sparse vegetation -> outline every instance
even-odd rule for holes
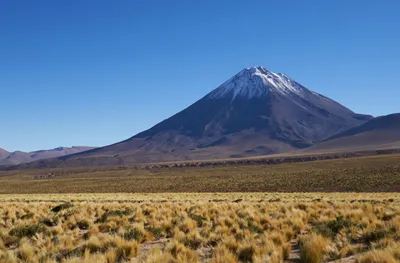
[[[166,194],[112,194],[26,195],[0,195],[0,262],[204,262],[281,262],[298,260],[309,263],[326,262],[342,259],[352,262],[366,263],[373,262],[398,262],[400,258],[400,195],[396,193],[388,194],[354,194],[254,193]],[[70,204],[57,212],[52,211],[63,204]]]
[[[155,168],[150,170],[132,166],[110,167],[87,167],[9,171],[0,171],[0,194],[63,193],[140,193],[147,192],[151,193],[172,192],[325,192],[400,192],[400,154],[308,162],[304,163],[290,163],[275,165],[235,165],[208,167],[177,167],[165,169]],[[67,204],[61,203],[54,206],[55,210],[61,209],[74,210]],[[34,179],[39,175],[49,173],[56,174],[54,178]],[[240,203],[242,198],[236,198],[236,202]]]

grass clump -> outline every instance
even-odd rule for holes
[[[327,242],[325,238],[323,236],[315,234],[310,235],[312,236],[304,237],[302,241],[301,239],[300,258],[300,262],[303,263],[322,263],[327,252]]]
[[[199,258],[197,254],[191,249],[186,247],[182,244],[176,241],[171,242],[166,248],[166,251],[170,253],[174,259],[178,262],[192,262],[194,263],[199,262]]]
[[[114,210],[105,212],[97,221],[96,219],[96,223],[104,223],[108,221],[109,217],[123,217],[131,214],[133,212],[129,209],[125,209],[127,210]]]
[[[228,249],[226,247],[222,246],[223,247],[218,247],[214,250],[210,263],[236,263],[238,262],[238,258]]]
[[[361,256],[360,256],[356,259],[356,263],[396,263],[400,262],[400,258],[398,254],[395,253],[400,253],[398,248],[397,247],[397,251],[393,251],[389,248],[390,249],[381,250],[377,250],[369,252]]]
[[[128,228],[124,234],[123,233],[123,238],[126,240],[135,240],[141,242],[144,238],[144,234],[142,230],[135,228]]]

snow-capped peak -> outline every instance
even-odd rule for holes
[[[257,97],[262,97],[267,95],[271,92],[277,92],[283,95],[294,93],[301,96],[304,92],[304,88],[296,82],[284,74],[277,74],[269,71],[261,66],[245,68],[209,94],[209,98],[216,99],[224,98],[224,97],[232,95],[232,100],[234,100],[238,95],[244,97],[250,98]]]

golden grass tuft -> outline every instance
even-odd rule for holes
[[[322,263],[327,252],[327,249],[328,243],[326,239],[320,235],[314,234],[302,238],[301,242],[300,257],[300,261],[303,263]]]

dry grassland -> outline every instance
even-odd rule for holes
[[[223,263],[238,262],[331,262],[388,263],[400,261],[400,193],[363,194],[349,193],[279,193],[238,193],[180,194],[166,193],[162,194],[92,194],[0,195],[0,262],[108,262],[219,262]]]
[[[273,165],[251,165],[204,167],[194,167],[147,170],[129,166],[64,168],[11,171],[0,171],[0,194],[68,193],[128,193],[203,192],[339,192],[400,192],[400,155],[378,156],[296,163]]]

